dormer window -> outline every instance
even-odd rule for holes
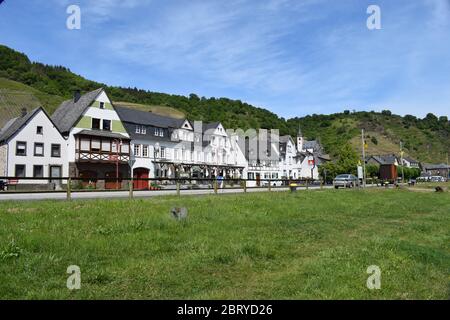
[[[105,106],[104,102],[100,102],[99,105],[100,109],[104,109],[104,104]]]
[[[164,135],[164,130],[161,128],[155,128],[154,131],[154,135],[157,136],[163,137]]]
[[[146,128],[145,126],[137,125],[136,124],[136,128],[135,132],[138,134],[146,134]]]
[[[39,135],[43,135],[43,127],[41,126],[37,126],[36,130],[36,134]]]

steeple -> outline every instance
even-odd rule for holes
[[[303,149],[303,145],[304,141],[300,126],[300,124],[298,128],[297,139],[297,151],[301,152]]]

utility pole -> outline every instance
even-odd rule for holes
[[[447,151],[447,160],[446,158],[447,162],[447,181],[450,177],[450,173],[449,160],[449,154]]]
[[[362,148],[363,166],[363,186],[365,189],[366,185],[366,168],[365,151],[365,142],[364,133],[364,129],[362,129],[361,134],[362,144]]]
[[[401,162],[402,178],[402,183],[404,183],[404,170],[403,165],[404,167],[403,160],[403,144],[401,140],[400,142],[400,148]]]

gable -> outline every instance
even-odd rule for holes
[[[43,128],[43,136],[46,140],[50,137],[53,139],[64,139],[55,124],[51,120],[45,111],[40,107],[32,116],[28,118],[26,122],[7,140],[11,141],[18,140],[28,141],[36,138],[37,134],[37,127],[40,126]]]
[[[193,130],[192,126],[188,120],[185,120],[182,125],[181,128],[188,130]]]
[[[114,110],[112,103],[105,91],[103,90],[96,98],[91,104],[90,107],[96,108],[100,109],[100,106],[103,105],[103,109],[108,110]]]

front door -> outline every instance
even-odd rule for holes
[[[61,188],[61,180],[59,179],[51,179],[54,178],[61,178],[62,176],[62,170],[61,166],[50,166],[50,183],[54,183],[55,184],[55,188]]]
[[[260,173],[256,173],[256,184],[259,188],[260,185],[260,182],[261,178]]]
[[[105,176],[105,189],[120,189],[121,184],[122,180],[122,175],[119,171],[119,175],[117,178],[117,172],[113,171],[114,172],[107,172]]]
[[[148,179],[149,177],[149,170],[144,168],[138,168],[134,170],[133,179],[135,179],[133,182],[133,188],[137,190],[143,190],[148,189],[149,181],[147,180],[138,180],[141,179]]]

